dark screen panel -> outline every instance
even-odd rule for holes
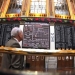
[[[3,39],[3,45],[5,45],[7,41],[11,38],[11,32],[12,26],[9,24],[10,25],[6,24],[5,23],[4,34],[3,32],[3,37],[4,41]]]
[[[61,23],[56,23],[55,26],[55,48],[58,49],[60,48],[63,49],[61,48],[68,49],[66,48],[70,49],[70,48],[74,49],[75,45],[74,46],[75,42],[74,43],[75,37],[74,39],[75,35],[74,32],[75,34],[75,28],[74,30],[75,26],[71,25],[73,24],[65,23],[63,23],[59,24]]]
[[[10,23],[11,24],[5,23],[7,24],[2,24],[3,27],[4,25],[4,30],[3,34],[2,45],[5,46],[5,45],[10,38],[11,40],[11,31],[13,27],[19,27],[19,23],[15,24],[17,23],[14,24]]]
[[[59,24],[57,25],[55,25],[55,41],[58,43],[60,43],[61,39],[60,35],[62,35],[60,33],[61,29]]]
[[[25,48],[37,48],[41,49],[39,48],[45,49],[49,49],[50,47],[49,41],[51,40],[49,40],[50,38],[49,39],[50,29],[49,24],[45,23],[38,23],[30,22],[26,22],[23,29],[24,33],[23,46]]]
[[[72,41],[73,43],[72,38],[73,40],[72,35],[72,25],[67,25],[65,29],[65,36],[66,48],[72,48]]]
[[[2,44],[2,42],[4,30],[4,25],[0,24],[0,47]]]
[[[73,47],[71,48],[75,49],[75,26],[73,26],[72,29],[72,40],[73,42],[72,41]]]

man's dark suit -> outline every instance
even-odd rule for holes
[[[1,68],[11,69],[22,70],[23,68],[24,56],[22,55],[8,54],[3,54],[2,61]],[[11,39],[7,42],[6,47],[11,47],[20,48],[20,46],[18,42],[16,41],[18,40],[16,40],[13,38]]]

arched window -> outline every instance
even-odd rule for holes
[[[17,0],[17,5],[22,5],[22,1],[24,0]]]
[[[55,12],[55,14],[65,15],[69,15],[69,12],[67,2],[66,0],[54,0]]]
[[[8,9],[7,14],[12,13],[20,13],[21,12],[22,2],[24,0],[10,0],[10,4]]]
[[[30,13],[40,13],[38,14],[42,13],[45,14],[46,12],[46,0],[31,0]]]

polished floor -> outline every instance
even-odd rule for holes
[[[0,75],[75,75],[75,69],[73,68],[63,68],[59,69],[50,69],[35,71],[37,70],[21,70],[23,71],[17,70],[2,70],[1,68],[0,73]]]
[[[75,75],[75,68],[62,68],[58,69],[46,69],[42,70],[40,69],[34,70],[30,70],[31,71],[36,71],[44,73],[44,75]],[[26,71],[30,71],[28,70],[26,70]],[[39,75],[41,75],[40,73]],[[35,74],[34,73],[34,75],[35,75]]]

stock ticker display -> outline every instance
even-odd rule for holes
[[[4,24],[0,24],[0,46],[5,46],[6,42],[11,38],[11,31],[13,27],[19,27],[19,24],[18,23],[12,24],[13,23],[9,24],[8,23]]]
[[[23,29],[23,35],[24,35],[22,43],[22,47],[24,48],[28,48],[43,49],[50,49],[50,35],[51,37],[50,32],[50,24],[48,23],[32,22],[25,22]],[[55,40],[55,49],[60,49],[58,48],[63,49],[61,48],[66,49],[71,49],[69,48],[74,49],[75,49],[75,26],[69,23],[55,23],[55,27],[54,25],[55,31],[55,38],[54,36]],[[0,46],[5,46],[6,42],[11,38],[11,31],[13,27],[19,27],[20,24],[18,23],[3,23],[5,24],[0,24]]]
[[[57,49],[61,48],[62,49],[75,49],[75,26],[71,24],[68,23],[64,24],[56,23],[55,26],[55,48]]]
[[[49,49],[50,47],[50,27],[48,23],[38,23],[30,22],[26,22],[23,29],[24,36],[23,41],[23,46],[22,44],[23,48],[33,48],[38,49],[36,48],[41,49]]]

